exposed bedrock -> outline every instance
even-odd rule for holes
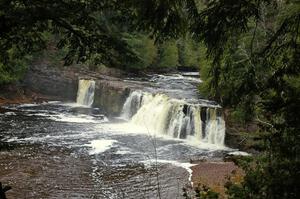
[[[67,100],[71,101],[76,99],[78,84],[78,79],[75,73],[72,73],[71,71],[56,69],[56,68],[39,65],[37,66],[31,67],[25,76],[24,81],[25,86],[31,90],[44,95],[54,96],[60,99]]]
[[[91,72],[84,70],[80,70],[73,67],[59,68],[50,67],[50,66],[37,65],[30,68],[25,77],[24,82],[25,86],[31,90],[44,95],[53,96],[60,100],[75,102],[77,97],[78,85],[79,79],[91,79],[95,80],[95,93],[93,107],[101,107],[102,110],[110,116],[114,116],[119,115],[121,111],[126,99],[130,92],[130,90],[138,89],[141,87],[136,84],[125,82],[122,79]]]

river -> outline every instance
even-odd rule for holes
[[[125,103],[119,117],[107,117],[100,107],[93,107],[94,85],[93,80],[80,80],[77,102],[68,102],[52,101],[39,104],[28,104],[4,106],[0,108],[0,168],[0,181],[13,187],[7,194],[8,198],[72,198],[76,199],[83,198],[182,198],[182,188],[190,184],[191,170],[190,160],[220,158],[227,152],[232,150],[224,146],[225,126],[219,106],[213,102],[202,99],[197,92],[197,85],[201,81],[192,75],[157,75],[142,79],[130,78],[123,81],[133,81],[145,85],[143,90],[131,91]]]

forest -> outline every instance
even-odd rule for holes
[[[0,88],[22,81],[23,76],[35,60],[51,51],[52,46],[56,49],[52,59],[65,67],[79,66],[94,71],[101,67],[116,68],[132,74],[170,72],[179,70],[200,71],[200,77],[203,82],[198,86],[198,91],[209,100],[213,100],[221,105],[226,123],[226,131],[232,130],[245,135],[245,143],[254,138],[250,146],[256,150],[255,155],[235,158],[232,160],[246,173],[240,183],[226,182],[226,198],[264,199],[285,199],[299,198],[300,160],[300,117],[300,4],[300,0],[175,0],[106,0],[102,1],[90,0],[24,0],[0,0]],[[196,198],[218,198],[219,195],[201,188],[197,190]]]

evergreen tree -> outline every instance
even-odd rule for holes
[[[199,47],[200,45],[196,42],[191,39],[193,38],[187,37],[179,40],[178,44],[179,62],[180,66],[193,68],[195,69],[199,69],[200,56],[200,52]]]
[[[159,46],[159,54],[158,67],[167,68],[176,68],[178,65],[178,50],[175,42],[173,41],[169,41],[164,43]]]
[[[155,45],[153,40],[149,38],[146,34],[126,34],[126,36],[125,37],[129,45],[133,52],[137,55],[138,59],[133,61],[134,62],[127,62],[126,64],[126,68],[129,69],[141,70],[149,67],[154,63],[157,58],[157,48]]]

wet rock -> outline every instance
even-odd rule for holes
[[[95,93],[93,107],[99,108],[109,116],[114,116],[119,115],[122,109],[124,103],[132,88],[133,89],[140,88],[140,86],[136,84],[125,82],[121,79],[114,77],[102,75],[102,74],[89,71],[81,70],[77,69],[73,67],[67,68],[58,68],[52,67],[45,65],[36,65],[32,66],[26,75],[23,84],[28,88],[38,93],[46,95],[54,96],[58,99],[70,101],[76,101],[78,86],[78,79],[93,79],[96,83]]]
[[[55,68],[48,67],[44,65],[38,66],[32,66],[26,74],[23,82],[26,87],[38,93],[46,95],[55,96],[59,98],[68,100],[72,100],[76,99],[78,83],[78,79],[74,73],[59,69]]]
[[[104,81],[98,80],[97,82],[96,80],[96,85],[93,108],[94,107],[101,107],[108,116],[116,116],[120,114],[127,97],[130,93],[130,89],[120,83],[121,84],[116,84],[116,82]]]

